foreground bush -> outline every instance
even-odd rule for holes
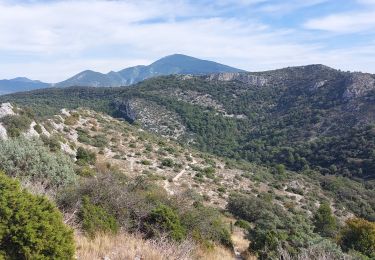
[[[375,223],[367,221],[363,219],[358,218],[355,218],[347,220],[346,225],[343,231],[342,230],[341,245],[344,250],[355,250],[371,258],[371,259],[375,258]]]
[[[43,183],[46,186],[63,186],[75,182],[76,176],[73,163],[69,157],[61,152],[51,153],[49,149],[44,146],[42,141],[37,139],[31,140],[22,137],[0,141],[0,170],[3,170],[8,176],[20,178],[23,181],[27,181]]]
[[[152,237],[158,237],[160,232],[168,234],[171,238],[178,241],[182,240],[185,236],[185,230],[182,226],[180,222],[179,216],[175,213],[173,209],[165,205],[161,204],[156,207],[156,208],[152,210],[147,219],[144,225],[146,230],[145,230],[148,235]]]
[[[23,181],[28,181],[41,183],[48,187],[55,187],[67,185],[75,182],[77,177],[75,173],[73,163],[69,157],[61,152],[51,153],[43,144],[43,142],[37,139],[31,140],[21,137],[0,141],[0,170],[4,171],[7,175],[21,179]]]
[[[102,207],[92,204],[86,195],[83,199],[83,203],[81,212],[80,216],[82,221],[82,228],[89,236],[94,237],[97,232],[106,233],[116,233],[118,230],[118,225],[116,219],[111,215],[104,209]]]
[[[0,173],[0,259],[73,259],[74,251],[73,236],[73,232],[63,224],[62,216],[55,206],[45,198],[40,196],[35,196],[21,189],[19,184],[2,173]]]
[[[93,211],[102,221],[103,210],[115,218],[122,231],[133,233],[141,232],[149,238],[156,238],[165,237],[171,240],[176,240],[180,242],[186,237],[191,237],[197,242],[205,245],[210,244],[216,244],[231,245],[230,235],[225,225],[221,220],[222,216],[217,210],[196,204],[192,205],[190,200],[194,200],[194,195],[190,194],[183,194],[179,197],[169,198],[165,190],[154,184],[140,176],[133,179],[128,179],[122,174],[109,173],[103,174],[98,174],[93,178],[84,178],[79,185],[67,188],[66,190],[61,191],[58,201],[61,208],[70,212],[76,210],[82,199],[87,196],[91,204],[102,209]],[[77,219],[83,226],[82,219]]]

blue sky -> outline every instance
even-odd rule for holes
[[[212,60],[251,71],[256,71],[316,63],[320,63],[343,70],[360,71],[375,73],[375,0],[197,0],[130,0],[106,1],[84,0],[67,1],[45,0],[0,0],[0,78],[12,78],[18,76],[24,76],[49,82],[57,82],[86,69],[106,72],[140,64],[148,64],[161,57],[175,53],[181,53],[200,58]]]

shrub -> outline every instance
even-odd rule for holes
[[[355,250],[371,258],[375,258],[375,223],[359,218],[353,218],[346,221],[346,225],[341,233],[341,237],[340,242],[341,245],[344,250]]]
[[[146,165],[151,165],[151,162],[148,160],[143,160],[142,159],[141,164]]]
[[[210,246],[210,241],[220,243],[231,248],[232,244],[231,237],[227,227],[225,225],[222,220],[222,217],[219,212],[215,209],[210,207],[206,207],[199,203],[194,203],[193,207],[187,210],[181,217],[181,221],[182,223],[196,241],[204,245]]]
[[[96,159],[96,155],[94,152],[90,152],[90,151],[82,147],[78,147],[76,156],[77,162],[78,164],[83,165],[87,164],[91,164],[95,163]]]
[[[163,160],[162,158],[161,164],[162,166],[169,167],[173,167],[174,163],[172,159],[168,158],[164,158]]]
[[[7,177],[2,173],[0,173],[0,258],[11,259],[73,259],[74,251],[73,232],[63,224],[62,216],[55,206],[45,198],[41,196],[35,196],[21,189],[19,184],[15,181]]]
[[[104,135],[96,135],[91,138],[91,144],[96,147],[100,147],[99,148],[103,147],[108,144],[108,140],[107,139]]]
[[[249,230],[251,227],[250,223],[247,221],[243,220],[239,219],[241,220],[237,220],[235,223],[235,226],[237,226],[244,229]]]
[[[322,236],[329,237],[333,237],[337,228],[336,219],[332,212],[330,205],[327,203],[322,203],[317,211],[314,216],[314,220],[315,232],[319,233]]]
[[[26,131],[29,128],[32,121],[29,117],[22,115],[7,115],[1,119],[1,121],[6,129],[7,131],[8,136],[12,137],[16,137],[20,136],[21,133]]]
[[[55,136],[53,136],[49,138],[45,135],[41,135],[41,139],[45,145],[49,147],[49,149],[53,152],[59,151],[61,149],[61,145],[59,139]]]
[[[152,210],[145,223],[146,232],[150,236],[157,236],[161,233],[166,233],[173,239],[178,241],[182,240],[185,236],[186,231],[181,224],[178,216],[173,209],[165,205],[161,204],[156,207],[156,208]]]
[[[61,152],[51,153],[43,144],[43,142],[38,139],[30,140],[22,137],[0,141],[0,169],[7,173],[7,175],[34,182],[40,182],[48,186],[63,186],[75,182],[77,177],[74,170],[74,166],[70,158]]]
[[[37,123],[34,127],[34,129],[38,134],[42,134],[43,131],[42,130],[41,126],[38,124]]]
[[[79,114],[75,113],[73,114],[72,115],[65,118],[64,123],[67,125],[74,125],[78,122],[79,118]]]
[[[105,209],[100,206],[95,205],[91,203],[89,197],[85,196],[84,195],[82,203],[82,208],[80,213],[80,217],[82,221],[82,228],[89,236],[94,237],[97,232],[112,233],[117,233],[118,229],[118,225],[116,219],[105,210]]]
[[[88,166],[85,166],[81,168],[78,171],[78,175],[82,176],[83,177],[90,177],[95,176],[96,173],[94,169],[93,169]]]

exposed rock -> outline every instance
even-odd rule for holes
[[[268,77],[256,75],[249,73],[220,73],[218,74],[213,74],[208,76],[208,80],[213,81],[211,80],[224,81],[231,81],[235,80],[249,85],[262,86],[266,85],[269,81]]]
[[[75,161],[76,159],[76,151],[72,149],[69,145],[70,144],[64,143],[60,143],[61,145],[61,150],[70,155],[74,158]]]
[[[0,107],[0,118],[4,117],[8,115],[15,115],[14,111],[13,110],[13,106],[9,103],[2,103]]]
[[[30,124],[29,130],[28,128],[27,132],[24,133],[24,136],[29,138],[34,137],[39,137],[39,133],[33,128],[38,124],[34,121]]]
[[[0,124],[0,139],[4,140],[7,139],[8,135],[7,137],[7,132],[5,128],[2,124],[1,122]]]
[[[326,84],[327,80],[321,80],[323,81],[319,81],[314,84],[314,85],[310,87],[310,90],[314,90],[313,91],[318,89],[322,87]]]
[[[132,109],[128,100],[116,100],[111,104],[114,109],[114,113],[113,114],[114,116],[119,118],[123,118],[130,123],[133,123],[136,119],[136,114],[133,109]]]
[[[349,99],[363,96],[367,94],[370,90],[374,90],[375,88],[375,80],[374,76],[370,74],[360,73],[353,73],[350,79],[349,84],[349,85],[343,95],[344,99]]]
[[[69,111],[68,111],[64,108],[62,109],[61,110],[61,114],[65,115],[66,116],[70,116],[71,115]]]

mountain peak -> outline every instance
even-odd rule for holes
[[[164,57],[147,66],[136,66],[124,69],[117,72],[112,71],[106,74],[101,73],[89,70],[84,71],[62,82],[55,84],[59,87],[76,86],[114,87],[131,85],[152,77],[175,74],[185,74],[200,75],[224,72],[242,72],[242,70],[207,60],[203,60],[182,54],[173,54]]]

